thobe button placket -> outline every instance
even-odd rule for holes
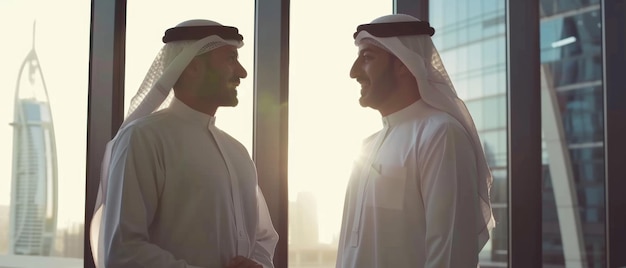
[[[358,246],[359,242],[359,235],[364,202],[370,175],[370,170],[375,157],[384,141],[388,132],[389,128],[389,123],[387,118],[383,118],[383,124],[384,126],[377,137],[375,142],[363,166],[361,166],[357,179],[359,180],[358,186],[359,186],[357,194],[357,201],[355,213],[355,218],[353,223],[351,236],[350,243],[352,247]]]
[[[213,117],[208,129],[213,136],[220,151],[230,176],[232,199],[233,203],[236,229],[238,234],[237,241],[237,251],[238,255],[247,256],[249,255],[249,244],[250,242],[247,237],[244,227],[244,221],[243,210],[241,202],[241,195],[239,187],[239,182],[231,162],[227,155],[225,154],[222,143],[222,137],[219,129],[214,126],[214,119]]]

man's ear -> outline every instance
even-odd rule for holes
[[[194,57],[196,58],[193,58],[185,69],[185,70],[183,71],[188,73],[188,75],[195,76],[201,73],[202,71],[203,66],[201,61],[198,57]]]
[[[394,57],[392,64],[393,64],[393,69],[395,73],[399,76],[409,75],[412,76],[412,74],[410,71],[402,61],[397,58]]]
[[[202,67],[204,67],[200,64],[203,63],[197,59],[199,58],[193,58],[181,73],[179,78],[177,82],[175,83],[180,87],[186,87],[194,83],[197,79],[197,78],[202,76]]]

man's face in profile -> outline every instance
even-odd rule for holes
[[[238,52],[236,47],[231,45],[226,45],[215,49],[203,55],[199,56],[201,61],[201,70],[200,85],[196,90],[196,96],[205,100],[216,107],[225,106],[236,106],[238,103],[236,87],[240,84],[240,79],[247,77],[247,72],[238,59]]]
[[[390,97],[396,89],[396,83],[391,62],[393,57],[390,53],[368,42],[362,42],[359,46],[358,56],[353,65],[350,71],[350,77],[356,79],[361,85],[361,96],[359,100],[361,106],[366,107],[370,107],[378,110]]]

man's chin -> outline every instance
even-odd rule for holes
[[[228,107],[235,107],[237,106],[239,102],[237,98],[230,100],[229,101],[224,103],[223,106]]]
[[[230,106],[234,107],[238,105],[239,99],[238,101],[237,93],[236,89],[232,89],[229,100],[229,106]]]
[[[371,107],[371,103],[368,99],[367,97],[360,97],[359,102],[360,106],[365,108],[370,107]]]

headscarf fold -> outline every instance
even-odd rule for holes
[[[478,218],[477,224],[479,239],[479,249],[483,248],[490,236],[489,232],[496,225],[493,217],[490,199],[490,190],[493,182],[493,178],[486,160],[481,142],[471,115],[462,100],[458,97],[437,50],[430,37],[435,32],[427,29],[431,26],[412,16],[403,14],[395,14],[380,17],[365,25],[361,25],[354,34],[356,46],[363,42],[368,42],[381,48],[396,56],[410,71],[416,79],[422,100],[431,106],[449,114],[459,121],[470,136],[477,164],[478,178],[477,187],[482,217]],[[407,32],[406,28],[399,29],[403,32],[396,35],[385,33],[380,26],[388,25],[390,33],[399,30],[392,25],[396,23],[404,27],[411,22],[424,29],[415,29],[413,34]],[[373,33],[368,32],[368,28],[372,29],[372,25],[380,24]]]

